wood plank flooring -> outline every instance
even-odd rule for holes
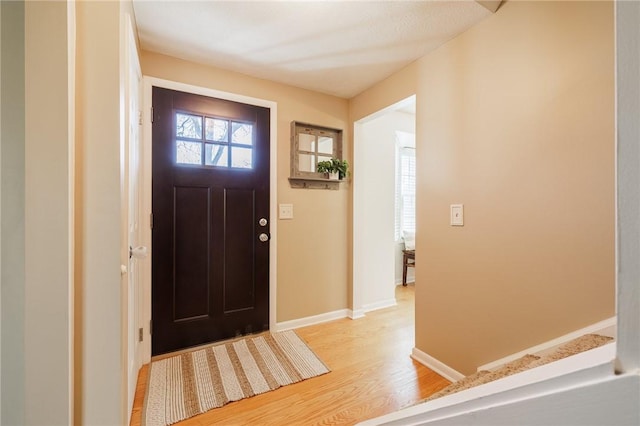
[[[431,370],[412,360],[409,356],[414,345],[414,287],[410,285],[406,287],[398,286],[396,290],[397,306],[368,313],[365,318],[356,320],[344,319],[298,329],[297,333],[331,369],[331,373],[233,403],[178,423],[183,426],[230,425],[350,425],[366,419],[392,412],[421,400],[447,386],[449,382]],[[148,368],[146,364],[140,371],[130,426],[140,426]]]

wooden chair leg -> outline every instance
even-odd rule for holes
[[[403,277],[402,284],[403,286],[407,286],[407,281],[406,283],[407,275],[407,271],[408,265],[407,267],[407,262],[406,258],[404,259],[403,260]]]

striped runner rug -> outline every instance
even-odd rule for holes
[[[297,335],[293,330],[277,333],[267,333],[209,347],[152,362],[148,374],[148,380],[142,419],[142,424],[146,426],[162,426],[169,425],[234,401],[270,391],[284,386],[327,373],[329,369]]]

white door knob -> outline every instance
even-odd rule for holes
[[[139,246],[135,248],[130,247],[129,256],[130,258],[133,257],[137,259],[143,259],[147,257],[147,247],[143,246]]]

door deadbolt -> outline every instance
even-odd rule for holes
[[[259,223],[259,225],[263,227],[267,225],[268,222],[266,218],[261,218],[258,223]]]

